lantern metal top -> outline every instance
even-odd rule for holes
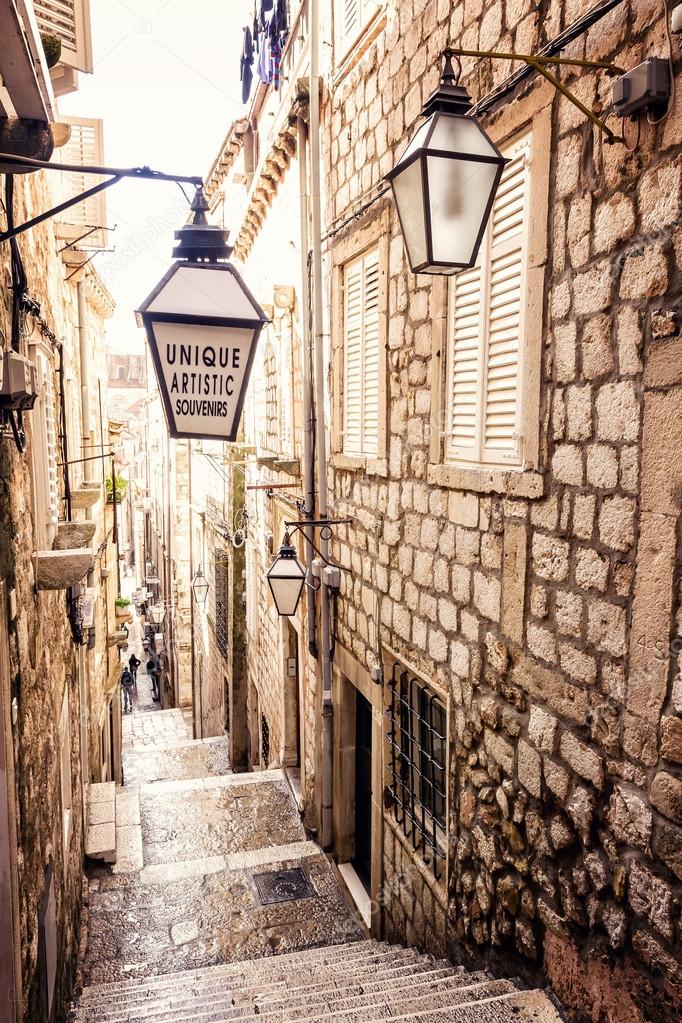
[[[439,86],[426,101],[422,109],[422,116],[427,117],[436,112],[441,112],[456,115],[465,116],[472,108],[472,100],[465,86],[459,84],[459,70],[456,74],[452,63],[455,52],[447,48],[443,53],[444,61],[444,66]]]
[[[192,221],[175,232],[174,236],[178,243],[172,251],[173,258],[201,262],[215,262],[220,259],[229,259],[233,247],[227,244],[228,232],[219,226],[208,223],[206,215],[209,207],[201,185],[197,185],[191,208],[194,215]]]

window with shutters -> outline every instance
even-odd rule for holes
[[[365,27],[380,8],[380,3],[375,0],[337,0],[336,14],[338,29],[338,38],[342,56],[351,47]]]
[[[60,63],[83,72],[91,73],[93,68],[89,0],[34,0],[34,9],[37,23],[41,32],[55,35],[61,40],[62,48]]]
[[[104,192],[99,192],[64,211],[58,227],[60,237],[72,241],[82,238],[81,245],[90,248],[106,248],[106,225],[107,221],[106,202]],[[69,117],[63,119],[71,126],[71,136],[68,142],[60,151],[60,161],[66,164],[100,166],[104,165],[102,121],[98,119]],[[90,188],[103,179],[95,175],[74,171],[61,174],[63,199],[72,198]]]
[[[30,418],[33,483],[34,525],[34,539],[36,550],[50,550],[55,536],[59,515],[59,503],[57,469],[57,409],[51,353],[42,340],[29,341],[30,356],[36,368],[38,391],[38,396]]]
[[[278,401],[279,407],[279,453],[286,455],[293,455],[294,451],[293,434],[293,416],[294,406],[293,383],[293,369],[291,319],[287,317],[288,322],[282,321],[279,332],[279,358],[280,356]]]
[[[523,390],[524,326],[526,305],[530,208],[531,136],[530,132],[502,150],[509,161],[504,171],[475,267],[458,273],[450,283],[445,409],[445,453],[447,461],[513,467],[520,467],[523,462]]]
[[[343,315],[344,319],[343,342],[344,349],[343,410],[343,450],[346,455],[377,457],[379,442],[379,394],[380,348],[379,325],[380,318],[379,247],[375,246],[344,266],[343,273]]]
[[[71,742],[69,692],[67,686],[64,693],[59,728],[60,754],[60,779],[62,810],[64,852],[68,851],[72,810],[72,780],[71,757]],[[65,863],[69,860],[65,854]]]
[[[257,607],[258,597],[258,579],[259,561],[257,552],[254,547],[249,546],[247,550],[246,565],[246,617],[247,631],[251,637],[255,638],[258,625],[258,611]]]

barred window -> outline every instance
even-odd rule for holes
[[[223,550],[216,550],[215,569],[215,626],[216,644],[226,659],[228,655],[228,624],[227,620],[228,600],[228,567],[227,556]]]
[[[445,855],[446,806],[446,711],[439,698],[398,664],[394,664],[390,684],[391,701],[389,711],[390,724],[389,739],[391,753],[390,764],[390,799],[396,820],[413,845],[432,866],[436,877],[440,875]]]

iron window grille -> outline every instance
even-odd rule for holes
[[[446,711],[439,699],[398,664],[394,664],[390,684],[389,731],[390,757],[390,801],[395,818],[412,845],[432,867],[435,877],[439,878],[445,860],[444,841],[446,829]]]
[[[270,760],[270,731],[268,722],[265,716],[261,714],[261,753],[263,766],[267,768]]]
[[[217,549],[214,574],[215,580],[215,627],[216,643],[218,648],[226,659],[228,656],[228,629],[227,625],[228,595],[228,570],[227,557],[224,551]]]

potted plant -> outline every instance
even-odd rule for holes
[[[115,474],[116,502],[120,504],[125,498],[129,482],[125,477]],[[114,486],[111,474],[105,478],[105,488],[108,503],[113,503]]]
[[[115,612],[117,617],[122,618],[130,617],[131,612],[130,607],[131,603],[130,599],[125,597],[118,597],[115,601]]]

